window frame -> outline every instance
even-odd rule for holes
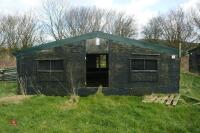
[[[54,59],[36,59],[37,63],[37,71],[40,72],[63,72],[64,70],[64,59],[62,58],[56,58]],[[62,61],[63,68],[61,69],[57,69],[59,70],[53,69],[52,71],[51,66],[52,68],[51,62],[54,61],[58,61],[58,60]],[[39,69],[39,61],[50,61],[50,69],[46,69],[46,70]]]
[[[157,72],[159,69],[159,60],[154,58],[131,58],[130,61],[130,71],[133,72]],[[133,70],[132,67],[133,63],[132,65],[133,61],[134,60],[143,60],[144,62],[144,67],[143,65],[144,69],[145,70]],[[147,66],[145,64],[146,60],[153,60],[157,62],[157,68],[154,70],[149,70],[145,68]]]

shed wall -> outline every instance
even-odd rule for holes
[[[179,60],[176,56],[176,59],[172,59],[170,55],[164,54],[160,54],[152,50],[136,47],[132,45],[119,44],[109,41],[105,44],[108,44],[109,64],[109,87],[103,89],[103,93],[110,95],[141,95],[149,93],[169,93],[178,92],[179,88],[179,79],[180,67]],[[86,70],[85,65],[86,45],[86,41],[82,41],[75,44],[67,44],[63,46],[47,50],[41,51],[30,56],[22,57],[17,59],[17,70],[19,75],[19,79],[24,82],[24,87],[27,93],[30,94],[38,92],[48,95],[67,95],[71,93],[73,88],[77,88],[77,92],[81,95],[87,95],[95,92],[97,88],[86,88]],[[48,81],[49,75],[42,76],[48,80],[44,82],[39,80],[38,76],[42,75],[38,71],[37,60],[53,59],[56,58],[63,59],[64,63],[64,68],[63,72],[55,73],[57,76],[61,76],[65,79],[62,81]],[[152,59],[158,60],[158,71],[152,72],[131,71],[130,64],[130,60],[135,58]],[[106,52],[104,48],[101,49],[105,51],[98,51],[98,53]],[[92,51],[87,49],[87,52],[94,51],[94,46]],[[137,53],[143,53],[138,55]],[[55,77],[55,75],[51,75],[51,76]]]

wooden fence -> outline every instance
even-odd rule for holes
[[[17,78],[17,73],[16,68],[5,68],[1,69],[0,67],[0,81],[15,81]]]

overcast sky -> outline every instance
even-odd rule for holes
[[[127,13],[128,14],[134,15],[136,20],[137,20],[137,24],[139,29],[140,30],[142,26],[148,22],[148,20],[159,13],[164,13],[171,9],[178,8],[176,7],[181,7],[186,11],[187,11],[191,8],[196,6],[196,5],[200,0],[70,0],[62,0],[65,1],[66,6],[70,5],[73,6],[94,6],[102,8],[111,9],[115,9],[119,11],[123,11]],[[17,12],[19,13],[27,11],[32,10],[36,12],[41,8],[43,0],[0,0],[0,14],[5,14],[10,13],[8,14],[13,14]]]

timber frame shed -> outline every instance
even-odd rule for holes
[[[102,91],[106,95],[141,95],[153,93],[173,93],[179,91],[180,67],[180,60],[178,57],[178,50],[176,49],[161,45],[127,38],[97,31],[81,35],[48,43],[17,51],[13,54],[16,56],[17,62],[18,83],[20,84],[20,89],[29,94],[41,93],[47,95],[58,95],[62,96],[70,94],[74,91],[79,95],[85,96],[96,92],[99,86],[103,87]]]

